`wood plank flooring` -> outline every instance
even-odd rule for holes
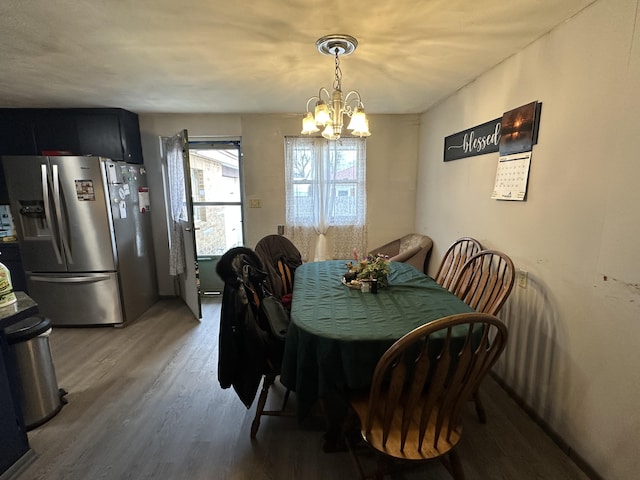
[[[28,434],[37,458],[15,476],[21,480],[99,480],[103,479],[208,480],[269,480],[292,479],[316,480],[358,478],[349,453],[323,453],[321,447],[324,424],[312,421],[300,426],[293,417],[264,417],[256,441],[250,442],[249,432],[255,404],[247,411],[231,389],[222,390],[217,381],[217,335],[220,306],[218,299],[204,299],[202,320],[196,321],[178,300],[161,300],[141,318],[125,328],[55,328],[50,338],[59,386],[68,390],[68,403],[56,417]],[[491,378],[483,383],[483,398],[489,419],[486,425],[479,425],[471,401],[465,415],[465,430],[459,451],[468,480],[512,479],[517,480],[583,480],[587,478],[570,460]],[[400,479],[450,479],[444,467],[437,463],[393,477]],[[282,392],[282,386],[269,399],[275,403]]]

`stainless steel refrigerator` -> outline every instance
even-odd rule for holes
[[[28,294],[38,303],[39,309],[55,326],[86,325],[121,325],[137,318],[158,300],[156,274],[151,229],[149,197],[144,166],[119,162],[92,156],[4,156],[2,160],[15,226],[27,279]]]

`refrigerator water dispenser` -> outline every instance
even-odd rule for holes
[[[35,200],[20,200],[19,203],[20,224],[22,228],[23,233],[26,238],[43,237],[47,237],[51,235],[46,221],[44,203],[43,201]]]

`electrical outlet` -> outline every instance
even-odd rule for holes
[[[249,208],[261,208],[261,200],[259,199],[250,199],[249,202]]]
[[[528,276],[528,272],[520,269],[517,273],[517,283],[519,287],[524,288],[526,289],[527,287]]]

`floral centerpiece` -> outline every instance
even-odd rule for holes
[[[346,264],[349,271],[345,276],[346,282],[358,282],[364,280],[376,279],[379,286],[387,286],[387,278],[390,272],[390,263],[388,255],[378,254],[375,256],[369,255],[358,261],[356,256],[355,262],[351,261]]]

